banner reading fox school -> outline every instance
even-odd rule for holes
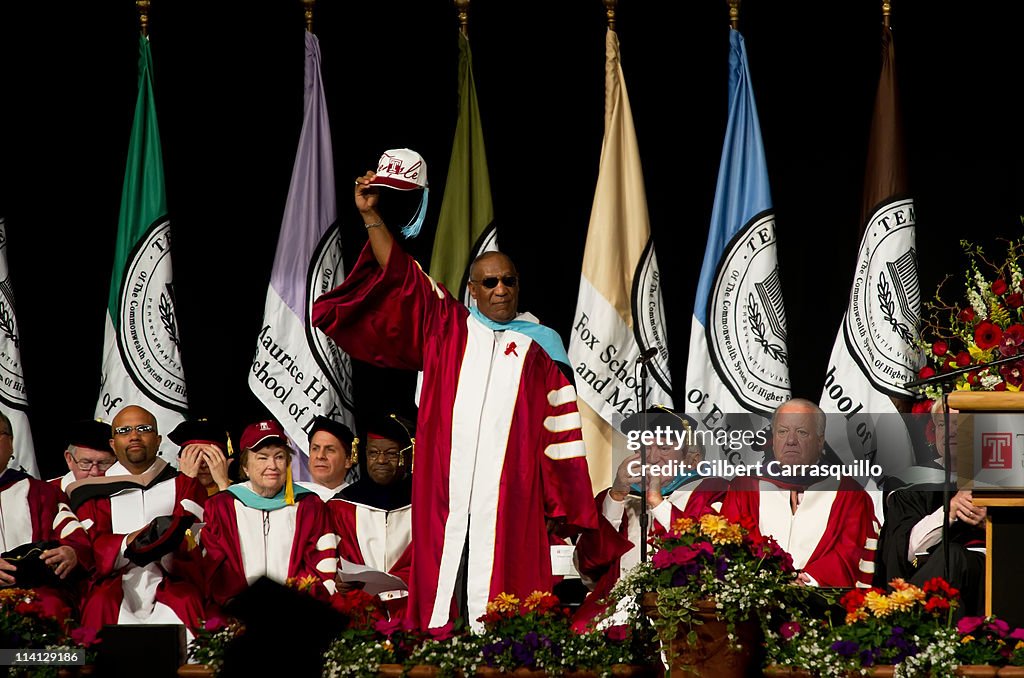
[[[899,417],[878,415],[897,413],[893,398],[914,398],[902,385],[914,379],[923,357],[915,345],[917,324],[921,306],[916,248],[916,218],[913,200],[907,197],[907,182],[891,29],[883,26],[882,65],[870,132],[861,220],[864,227],[847,311],[835,342],[820,403],[825,411],[845,414],[846,426],[836,425],[839,420],[831,417],[827,435],[828,443],[844,460],[875,458],[889,468],[898,468],[911,463],[909,442],[897,444],[908,437]],[[892,458],[895,449],[903,452],[902,458]]]
[[[160,432],[166,434],[182,421],[188,406],[185,378],[180,352],[180,339],[176,321],[171,261],[171,232],[167,212],[161,149],[152,84],[152,61],[148,37],[140,37],[139,86],[122,195],[105,330],[101,389],[94,416],[108,422],[126,405],[139,405],[150,411],[157,419]],[[159,453],[170,463],[177,465],[176,449]]]
[[[334,226],[337,216],[333,154],[328,115],[321,76],[319,42],[314,34],[305,32],[305,72],[304,117],[270,281],[266,297],[264,318],[248,380],[251,390],[281,424],[297,448],[308,454],[308,432],[314,418],[321,415],[353,425],[351,410],[351,365],[348,356],[322,333],[310,326],[309,319],[313,299],[339,285],[345,276],[339,229]],[[301,472],[306,464],[298,464],[294,467]]]
[[[672,407],[671,382],[659,273],[650,231],[643,176],[633,120],[621,66],[618,37],[614,31],[608,30],[606,40],[606,93],[605,128],[598,179],[585,248],[579,293],[568,352],[574,369],[590,472],[595,488],[608,487],[612,472],[612,420],[615,415],[627,416],[637,411],[638,369],[640,357],[651,348],[658,349],[648,364],[650,376],[645,387],[646,404]]]
[[[694,306],[687,368],[685,412],[693,413],[701,426],[711,430],[728,430],[729,416],[744,412],[767,414],[790,397],[785,311],[778,268],[775,223],[762,140],[743,38],[737,29],[730,32],[728,123],[724,142],[709,234]],[[739,453],[722,451],[733,463],[740,459]]]
[[[9,467],[14,468],[20,467],[35,478],[39,476],[32,433],[27,414],[28,400],[20,355],[19,329],[16,317],[13,290],[7,256],[7,240],[5,219],[0,216],[0,410],[11,420],[14,449],[14,455]]]

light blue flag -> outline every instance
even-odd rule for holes
[[[319,330],[312,329],[309,320],[312,302],[321,294],[336,287],[345,278],[338,229],[332,142],[320,68],[321,61],[318,38],[306,31],[304,117],[265,306],[265,313],[248,381],[251,390],[281,424],[296,447],[308,454],[307,434],[316,415],[323,415],[353,426],[351,410],[351,368],[349,358]],[[307,478],[305,458],[299,456],[294,468],[299,479]]]
[[[728,122],[724,142],[709,234],[694,306],[686,381],[686,412],[697,413],[701,424],[712,430],[723,428],[729,414],[749,412],[767,414],[790,396],[785,313],[777,262],[775,224],[764,151],[744,41],[738,30],[730,30]]]

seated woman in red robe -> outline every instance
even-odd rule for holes
[[[292,453],[283,429],[276,421],[268,420],[247,426],[241,437],[240,469],[249,480],[231,486],[209,498],[205,512],[206,523],[200,534],[200,542],[205,551],[204,562],[208,602],[220,607],[259,578],[264,576],[279,583],[301,582],[300,588],[308,588],[312,594],[326,600],[335,587],[337,537],[332,529],[323,503],[316,494],[292,483],[290,469]]]

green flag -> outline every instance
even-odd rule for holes
[[[493,225],[494,215],[482,128],[472,69],[472,57],[468,38],[459,32],[459,94],[460,104],[452,151],[431,259],[431,277],[442,283],[453,293],[466,298],[467,265],[480,252],[497,248]]]
[[[108,422],[126,405],[140,405],[157,417],[160,433],[168,433],[182,418],[188,406],[174,305],[171,259],[171,233],[167,210],[161,149],[152,84],[152,63],[149,40],[143,36],[140,40],[138,97],[129,145],[106,320],[101,387],[95,416]],[[170,462],[175,463],[176,455],[160,453]]]

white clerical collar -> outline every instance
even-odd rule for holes
[[[340,485],[335,488],[330,488],[312,481],[297,481],[296,484],[314,492],[320,497],[322,501],[327,501],[334,497],[337,493],[349,485],[350,483],[343,481]]]
[[[122,465],[120,461],[115,462],[107,471],[105,475],[108,476],[135,475],[141,475],[153,469],[153,467],[157,464],[159,457],[154,460],[150,467],[141,473],[135,474]]]

